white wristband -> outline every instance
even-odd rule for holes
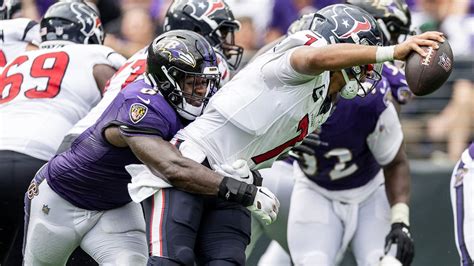
[[[382,63],[388,61],[392,61],[394,58],[394,47],[396,46],[378,46],[376,52],[376,62],[378,63]]]
[[[391,223],[403,223],[409,226],[409,208],[407,204],[403,203],[397,203],[391,207]]]

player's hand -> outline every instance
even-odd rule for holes
[[[386,236],[385,243],[385,252],[387,254],[392,244],[396,244],[397,248],[396,257],[404,266],[410,265],[414,257],[414,242],[411,236],[409,228],[406,224],[400,222],[398,223],[394,223],[392,224],[390,233]]]
[[[213,165],[213,169],[222,176],[226,176],[231,177],[239,181],[258,186],[262,186],[262,177],[257,170],[251,170],[245,160],[240,159],[233,162],[232,165],[225,164],[219,165]]]
[[[247,207],[250,211],[260,219],[267,225],[271,224],[276,220],[278,213],[280,205],[279,201],[276,197],[268,188],[264,187],[259,187],[255,197],[253,204]]]
[[[439,47],[437,43],[440,42],[444,42],[443,33],[435,31],[429,31],[424,33],[417,35],[412,36],[403,42],[395,46],[394,51],[394,59],[398,60],[402,60],[404,61],[411,52],[414,51],[418,53],[423,57],[427,55],[425,51],[420,46],[430,46],[434,48],[434,49],[438,49]]]

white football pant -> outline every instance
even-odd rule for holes
[[[132,202],[119,208],[106,211],[90,211],[76,207],[55,193],[44,180],[38,187],[39,194],[32,199],[28,226],[24,254],[24,265],[65,265],[72,252],[79,246],[90,255],[101,265],[146,265],[148,257],[148,252],[145,229],[145,223],[141,206],[136,203]]]
[[[384,254],[385,237],[390,232],[390,209],[383,184],[379,185],[360,202],[347,203],[342,201],[331,199],[320,192],[320,187],[306,177],[300,170],[295,177],[295,186],[292,194],[290,211],[288,221],[288,244],[294,264],[299,265],[323,266],[336,265],[340,263],[347,248],[350,243],[358,265],[378,265],[380,259]]]

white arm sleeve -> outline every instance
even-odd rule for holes
[[[368,146],[378,163],[383,166],[389,164],[393,160],[397,153],[403,140],[403,134],[398,116],[393,104],[389,103],[387,107],[380,115],[375,128],[373,132],[367,137],[367,142]]]

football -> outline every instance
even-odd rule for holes
[[[413,52],[409,55],[406,61],[405,68],[406,80],[410,89],[415,95],[420,96],[429,94],[440,88],[446,81],[449,77],[452,71],[454,62],[453,59],[453,54],[449,43],[446,39],[443,43],[439,43],[439,49],[434,49],[431,47],[422,47],[427,53],[427,57],[422,57],[419,53]]]

